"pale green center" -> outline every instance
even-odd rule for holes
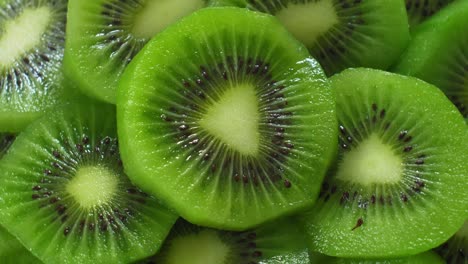
[[[90,208],[108,203],[113,198],[117,191],[118,185],[118,181],[116,175],[112,173],[109,169],[99,166],[86,166],[78,169],[73,179],[66,185],[66,191],[84,208]]]
[[[16,60],[39,44],[41,40],[41,36],[45,33],[52,16],[51,10],[46,7],[41,7],[34,9],[31,8],[23,10],[22,14],[13,20],[7,21],[4,26],[3,34],[0,38],[0,68],[9,66],[16,61]]]
[[[230,250],[229,246],[224,243],[219,237],[215,231],[211,230],[203,230],[197,234],[193,234],[173,239],[169,248],[167,263],[170,264],[216,264],[225,263],[228,258]]]
[[[220,139],[227,145],[245,155],[256,155],[259,150],[259,133],[258,128],[259,122],[258,101],[255,91],[255,87],[249,84],[241,84],[230,88],[223,94],[219,101],[215,103],[210,107],[205,115],[200,122],[201,126],[214,136]]]
[[[139,13],[136,14],[134,24],[132,30],[133,35],[138,38],[150,38],[162,31],[168,26],[183,17],[205,6],[203,0],[147,0],[144,6]]]
[[[279,11],[276,16],[287,29],[299,40],[307,46],[312,46],[316,39],[339,22],[332,0],[320,0],[316,2],[312,2],[296,4],[292,3],[288,4],[287,7]]]
[[[402,158],[393,151],[390,146],[382,142],[377,134],[373,134],[368,138],[360,143],[358,147],[345,154],[338,170],[337,178],[349,182],[358,183],[363,185],[396,183],[401,179],[403,169]]]

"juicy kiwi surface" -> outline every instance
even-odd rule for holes
[[[415,28],[412,41],[407,49],[393,70],[396,72],[417,77],[435,85],[442,90],[457,107],[464,117],[468,119],[468,35],[466,31],[468,23],[468,1],[456,1],[445,8],[425,22]]]
[[[407,10],[410,27],[414,27],[427,19],[450,3],[455,0],[405,0],[406,4],[406,8]]]
[[[2,227],[0,227],[0,262],[3,264],[38,264],[43,262],[38,259],[30,252],[13,236]]]
[[[244,0],[246,6],[250,9],[275,15],[288,30],[309,49],[310,53],[318,60],[323,67],[328,76],[350,67],[369,67],[381,69],[386,69],[395,62],[408,43],[409,39],[408,19],[403,1],[387,0],[303,0],[299,1],[285,0]]]
[[[310,264],[319,264],[323,263],[332,264],[445,264],[444,260],[439,256],[435,253],[431,251],[427,251],[422,253],[415,255],[396,258],[379,258],[375,259],[359,258],[345,258],[331,257],[319,253],[313,252],[309,252]]]
[[[115,112],[112,106],[90,103],[76,104],[57,109],[32,124],[18,136],[7,153],[0,162],[0,223],[39,258],[46,263],[125,263],[147,257],[156,252],[176,219],[174,215],[164,208],[153,198],[132,185],[124,173],[119,154],[115,123]]]
[[[337,97],[337,111],[339,127],[339,156],[337,165],[324,180],[320,196],[313,210],[304,217],[310,247],[314,250],[331,256],[352,257],[391,257],[411,255],[426,251],[443,243],[461,226],[468,212],[467,182],[468,166],[466,152],[468,148],[466,126],[462,117],[451,103],[437,88],[418,79],[371,69],[349,69],[331,78]]]
[[[37,0],[22,1],[18,0],[2,0],[0,6],[0,132],[18,132],[48,109],[60,102],[66,90],[62,85],[63,77],[61,69],[64,45],[67,4],[66,0],[45,1]]]
[[[69,77],[78,83],[83,92],[88,95],[115,104],[117,83],[127,65],[140,50],[151,38],[182,17],[210,4],[210,0],[167,0],[161,1],[153,0],[70,0],[69,6],[65,58],[65,71]]]
[[[291,37],[273,17],[239,8],[205,8],[188,17],[159,35],[147,45],[129,66],[120,83],[117,107],[119,136],[123,159],[130,177],[138,186],[164,200],[186,219],[195,224],[222,229],[240,230],[252,227],[273,218],[311,206],[317,197],[322,179],[336,149],[337,124],[334,109],[334,97],[322,70],[316,61],[309,57],[306,49]]]
[[[447,264],[459,264],[457,263],[468,264],[468,219],[464,224],[448,241],[444,243],[435,250],[437,253],[445,259]]]
[[[152,263],[163,264],[237,264],[241,263],[258,264],[302,264],[309,263],[308,251],[304,237],[296,221],[292,219],[282,219],[253,229],[241,232],[224,231],[203,227],[195,226],[183,220],[179,220],[174,227],[158,253],[154,256],[140,263],[148,264]]]

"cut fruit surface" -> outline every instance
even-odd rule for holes
[[[31,122],[39,117],[48,109],[62,102],[66,93],[66,88],[61,84],[64,78],[61,69],[64,46],[67,0],[51,1],[42,1],[38,0],[26,1],[16,1],[8,0],[0,2],[0,54],[0,132],[18,132]]]
[[[128,165],[126,169],[133,182],[145,190],[161,198],[187,220],[200,225],[223,229],[246,229],[284,214],[291,213],[312,205],[318,193],[322,179],[336,149],[336,125],[333,95],[323,72],[317,62],[309,57],[306,49],[291,37],[273,17],[239,8],[212,8],[198,11],[160,34],[146,46],[130,65],[121,80],[117,105],[119,134],[123,158]]]
[[[408,48],[402,56],[400,60],[394,68],[393,71],[403,74],[417,77],[434,85],[441,89],[459,110],[464,117],[468,120],[468,34],[466,34],[466,30],[468,23],[468,1],[456,1],[451,4],[414,29],[413,38]]]
[[[111,106],[98,104],[88,101],[87,104],[72,104],[57,109],[52,113],[36,121],[18,136],[0,163],[0,222],[44,263],[126,263],[144,258],[155,254],[177,217],[166,209],[155,199],[132,185],[123,170],[116,137],[115,111]]]
[[[439,255],[445,259],[447,264],[454,264],[461,263],[465,264],[468,263],[468,220],[466,220],[463,226],[447,241],[437,248],[435,250]]]
[[[140,0],[136,1],[118,0],[69,0],[69,7],[64,68],[66,75],[79,84],[80,89],[86,94],[95,98],[111,103],[115,103],[116,97],[117,82],[128,64],[147,42],[154,36],[183,17],[188,15],[199,9],[209,5],[211,1],[205,0]]]
[[[468,212],[467,182],[468,166],[466,162],[467,136],[464,120],[447,98],[435,87],[418,79],[371,69],[349,69],[331,78],[337,97],[337,111],[339,126],[339,157],[336,167],[330,171],[324,181],[318,201],[312,210],[304,216],[311,249],[332,256],[360,258],[390,258],[411,255],[430,250],[444,242],[461,226]]]
[[[320,62],[326,73],[330,76],[349,67],[366,67],[382,69],[386,69],[394,63],[406,47],[410,37],[408,28],[407,15],[403,1],[385,0],[378,1],[372,0],[309,0],[301,1],[251,0],[245,0],[245,6],[252,10],[268,13],[276,16],[289,32],[306,46],[314,57]]]
[[[160,251],[154,256],[146,260],[141,262],[141,264],[147,263],[170,264],[221,264],[255,263],[270,264],[300,264],[309,263],[308,251],[304,237],[297,223],[294,219],[280,219],[280,220],[266,224],[256,228],[241,232],[235,232],[225,231],[196,226],[182,220],[179,220],[174,226]]]
[[[417,27],[417,25],[426,20],[452,2],[455,0],[405,0],[409,23],[411,28]]]

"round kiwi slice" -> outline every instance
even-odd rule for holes
[[[416,255],[408,256],[397,258],[380,258],[376,259],[362,258],[344,258],[332,257],[328,256],[315,252],[309,252],[310,263],[313,264],[317,263],[338,264],[446,264],[442,258],[435,253],[431,251],[427,251]]]
[[[456,1],[445,8],[425,22],[418,26],[414,31],[413,38],[407,50],[402,56],[400,60],[393,70],[396,72],[417,77],[435,85],[442,90],[457,107],[464,117],[468,120],[468,34],[466,34],[466,30],[468,23],[468,1]]]
[[[2,227],[0,227],[0,259],[2,264],[38,264],[42,262],[33,255],[13,236],[9,233]]]
[[[208,0],[97,0],[69,0],[69,6],[65,58],[64,66],[67,75],[77,83],[85,94],[115,104],[117,83],[126,66],[147,42],[151,38],[179,19],[193,12],[210,4]]]
[[[304,219],[311,248],[329,256],[375,258],[413,255],[436,247],[453,235],[465,220],[468,211],[467,180],[468,165],[467,158],[468,141],[465,122],[454,106],[437,88],[418,79],[371,69],[349,69],[331,78],[337,97],[337,111],[339,126],[339,164],[325,178],[319,198],[313,210],[305,215]]]
[[[256,264],[302,264],[309,263],[309,258],[308,251],[303,234],[295,220],[291,219],[281,219],[250,230],[240,232],[224,231],[193,225],[183,220],[179,220],[174,227],[158,253],[154,256],[141,262],[141,264],[237,264],[241,263]]]
[[[447,264],[459,264],[457,263],[468,264],[468,220],[466,220],[464,224],[448,241],[444,243],[436,249],[435,248],[436,252],[446,260]]]
[[[63,80],[61,69],[64,47],[67,0],[61,0],[48,1],[36,0],[23,1],[17,0],[5,0],[0,2],[0,128],[0,132],[18,132],[48,109],[60,102],[65,90],[61,84]]]
[[[33,123],[18,136],[8,152],[0,162],[0,223],[45,263],[125,263],[147,257],[156,253],[177,217],[163,207],[152,197],[132,185],[124,173],[119,153],[115,123],[115,110],[111,106],[89,103],[72,105],[58,109]]]
[[[122,154],[129,176],[137,186],[165,201],[187,220],[195,224],[222,229],[243,230],[279,216],[311,206],[316,199],[325,173],[336,150],[337,132],[334,99],[329,83],[317,62],[308,56],[307,50],[298,42],[271,16],[238,8],[226,7],[222,8],[208,8],[198,11],[157,36],[140,52],[125,72],[119,87],[117,108],[119,136]]]
[[[450,3],[455,0],[405,0],[406,4],[406,7],[408,15],[408,19],[410,27],[414,27],[427,19],[443,8]]]
[[[349,67],[365,67],[386,69],[395,62],[406,47],[410,37],[404,1],[386,0],[305,0],[298,1],[288,0],[245,0],[248,8],[252,10],[268,13],[276,16],[287,29],[308,48],[310,52],[322,65],[327,75],[331,75]]]

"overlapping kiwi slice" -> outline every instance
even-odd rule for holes
[[[446,260],[447,264],[455,264],[460,263],[464,264],[468,263],[468,219],[464,224],[448,241],[444,243],[436,249],[436,252]]]
[[[325,178],[319,198],[313,210],[304,217],[311,248],[327,255],[347,257],[391,257],[411,255],[428,250],[441,244],[454,234],[465,220],[468,209],[467,180],[468,165],[464,154],[468,148],[466,126],[462,117],[453,105],[437,88],[418,79],[370,69],[349,69],[331,78],[337,97],[337,111],[339,126],[339,161],[335,169]]]
[[[288,0],[244,0],[246,6],[250,9],[275,15],[288,30],[309,49],[310,53],[320,62],[327,74],[331,75],[349,67],[368,67],[386,69],[394,63],[406,46],[409,40],[408,22],[404,2],[392,0],[302,0],[298,1]]]
[[[29,123],[40,116],[44,111],[60,102],[65,90],[62,86],[63,76],[61,72],[64,45],[67,4],[67,0],[56,0],[52,1],[34,0],[23,1],[19,0],[5,0],[0,2],[0,132],[19,132]]]
[[[394,71],[407,75],[414,76],[433,84],[442,90],[457,107],[464,117],[468,119],[468,35],[466,31],[468,23],[468,1],[456,1],[445,8],[424,23],[420,25],[415,29],[412,40],[408,48],[394,69]]]
[[[422,253],[415,255],[396,258],[380,258],[374,259],[370,258],[347,258],[331,257],[319,253],[313,252],[309,252],[310,264],[320,263],[335,264],[446,264],[442,258],[435,253],[431,251],[427,251]]]
[[[411,27],[414,27],[427,19],[443,8],[450,3],[455,0],[405,0],[409,23]]]
[[[164,200],[186,219],[195,224],[222,229],[243,230],[280,216],[311,206],[317,197],[322,179],[336,149],[337,124],[334,108],[334,97],[323,72],[317,62],[308,56],[307,50],[298,42],[271,16],[238,8],[207,8],[196,12],[154,38],[137,56],[125,72],[120,84],[117,107],[119,136],[123,158],[130,178],[138,186]]]
[[[16,135],[12,133],[0,133],[0,160],[9,148],[14,141],[16,137]]]
[[[132,185],[124,173],[119,153],[115,122],[115,112],[113,107],[89,102],[84,105],[77,104],[58,109],[32,124],[18,136],[7,153],[0,162],[0,223],[45,263],[125,263],[147,257],[156,252],[176,219],[172,213],[165,209],[152,197]]]
[[[42,262],[38,259],[30,252],[13,236],[2,227],[0,227],[0,260],[2,264],[38,264]]]
[[[78,83],[83,92],[90,96],[115,104],[117,83],[126,66],[147,42],[151,38],[179,19],[201,8],[210,5],[210,0],[70,0],[69,6],[65,58],[65,69],[68,76]]]
[[[224,231],[193,225],[181,219],[176,224],[160,250],[156,255],[141,262],[141,264],[235,264],[243,263],[254,264],[302,264],[309,263],[309,258],[308,251],[304,237],[298,224],[294,219],[283,219],[272,222],[253,229],[240,232]]]

